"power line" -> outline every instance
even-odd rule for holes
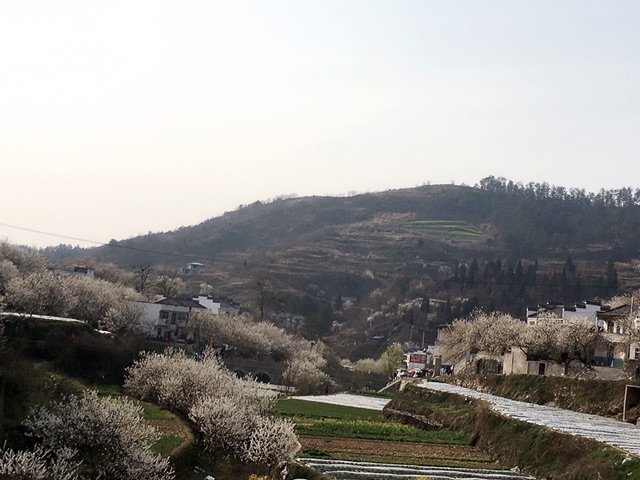
[[[167,252],[131,246],[112,243],[108,243],[85,239],[53,233],[4,223],[0,222],[0,226],[7,227],[29,232],[46,235],[59,238],[63,238],[69,240],[79,241],[93,244],[97,246],[105,246],[148,253],[152,253],[162,255],[174,256],[184,258],[204,260],[215,262],[216,259],[208,257],[194,255],[174,252]]]
[[[24,231],[46,235],[60,238],[64,238],[70,240],[80,241],[94,244],[104,246],[102,245],[107,245],[103,242],[100,242],[92,240],[84,239],[58,234],[51,233],[29,228],[12,225],[4,223],[0,223],[0,226],[3,226]]]
[[[220,259],[189,254],[173,252],[168,252],[112,243],[108,243],[68,236],[4,223],[0,222],[0,226],[3,226],[24,231],[61,238],[89,243],[99,246],[105,246],[148,253],[178,257],[183,258],[205,260],[215,263],[220,261]],[[478,279],[473,282],[476,285],[470,286],[465,280],[466,288],[472,289],[479,285],[494,285],[514,287],[555,287],[574,288],[578,287],[597,288],[607,288],[607,285],[598,284],[582,283],[575,285],[529,282],[485,280]],[[451,278],[434,281],[448,284],[453,283],[453,284],[460,283],[459,279]]]

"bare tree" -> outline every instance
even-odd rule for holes
[[[149,280],[154,273],[154,270],[152,266],[148,264],[133,267],[133,272],[135,280],[135,287],[138,292],[146,296]]]
[[[179,278],[170,277],[167,275],[159,275],[152,277],[151,283],[152,283],[156,292],[166,297],[174,297],[178,295],[184,291],[186,286],[185,282]]]
[[[142,305],[123,300],[109,308],[103,318],[108,330],[116,334],[123,334],[133,332],[144,312],[144,308]]]

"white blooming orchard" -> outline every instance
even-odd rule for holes
[[[303,358],[295,358],[287,363],[287,367],[282,378],[284,385],[295,386],[297,394],[304,395],[318,393],[324,388],[328,387],[333,389],[335,385],[329,376],[318,368],[313,362]]]
[[[294,457],[299,445],[291,424],[287,420],[271,419],[266,416],[275,399],[260,388],[256,382],[240,379],[223,367],[215,357],[207,352],[202,361],[196,361],[186,356],[181,350],[167,349],[164,354],[146,353],[128,369],[125,388],[130,394],[180,412],[189,417],[201,434],[204,445],[209,451],[226,454],[244,461],[271,466]]]
[[[36,408],[24,423],[29,435],[35,437],[44,450],[55,452],[66,451],[70,449],[75,450],[74,460],[82,460],[81,470],[91,478],[119,480],[136,480],[142,478],[153,478],[159,480],[168,480],[174,478],[172,470],[167,459],[152,453],[150,447],[157,437],[154,429],[143,422],[141,407],[126,399],[99,398],[96,391],[86,391],[80,396],[74,396],[54,405],[49,409],[42,407]]]
[[[38,480],[79,480],[79,473],[80,463],[68,460],[75,452],[65,450],[57,452],[56,458],[52,458],[51,452],[44,450],[40,445],[32,451],[14,451],[10,449],[4,449],[0,448],[0,478],[8,478]]]
[[[320,342],[311,342],[303,338],[290,335],[280,328],[268,322],[258,321],[247,315],[236,315],[232,317],[221,315],[216,315],[209,311],[204,312],[196,312],[190,316],[189,322],[197,341],[207,344],[212,336],[217,344],[225,343],[233,346],[240,356],[252,358],[279,360],[290,360],[296,357],[302,356],[311,361],[319,367],[323,367],[325,363],[322,352],[324,345]]]
[[[324,345],[320,342],[311,342],[305,339],[288,334],[282,329],[268,322],[259,322],[246,315],[238,315],[232,318],[225,316],[215,315],[210,312],[197,312],[190,317],[190,325],[198,343],[207,343],[212,336],[217,343],[224,343],[232,345],[235,351],[241,356],[249,358],[268,359],[287,362],[287,369],[283,377],[287,385],[296,387],[299,393],[317,393],[324,390],[327,385],[332,386],[334,382],[320,369],[327,364],[323,354]]]
[[[456,319],[447,329],[447,334],[443,342],[450,360],[457,361],[463,359],[466,355],[481,352],[493,355],[502,355],[515,346],[532,357],[564,361],[574,358],[581,358],[604,340],[602,336],[594,327],[579,319],[564,322],[559,318],[552,316],[541,317],[531,326],[506,314],[495,312],[488,314],[477,310],[467,319]]]
[[[95,323],[106,320],[120,331],[129,330],[135,320],[123,310],[126,306],[125,299],[142,299],[140,295],[131,288],[95,278],[89,281],[84,278],[57,276],[50,272],[42,272],[32,273],[26,276],[14,276],[7,282],[3,300],[10,310],[19,312],[60,316],[67,316]]]

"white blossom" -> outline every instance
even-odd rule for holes
[[[270,465],[289,460],[298,448],[296,437],[284,425],[276,421],[268,422],[266,415],[275,402],[275,397],[266,394],[255,381],[240,379],[221,365],[209,351],[200,362],[190,358],[181,350],[167,349],[164,354],[146,353],[128,369],[125,388],[130,394],[178,411],[189,418],[200,433],[203,443],[208,450],[228,454],[241,460]],[[262,429],[253,442],[254,447],[248,449],[258,426]],[[268,440],[273,442],[272,448],[263,444]],[[272,428],[275,433],[270,433],[267,428]]]
[[[20,478],[34,480],[79,480],[79,473],[80,463],[71,461],[70,458],[74,453],[65,449],[61,450],[55,455],[50,451],[46,450],[39,445],[33,450],[14,451],[6,448],[0,448],[0,478]]]
[[[24,423],[29,435],[35,437],[43,448],[54,451],[71,448],[77,452],[74,457],[82,460],[82,469],[95,478],[119,480],[133,480],[141,478],[153,478],[159,480],[168,480],[173,478],[173,472],[169,465],[168,460],[152,453],[149,448],[156,437],[155,429],[143,422],[141,414],[143,409],[127,399],[99,398],[96,391],[85,391],[81,396],[74,396],[55,404],[49,409],[42,406],[36,408]]]

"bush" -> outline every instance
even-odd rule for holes
[[[269,467],[292,458],[299,446],[291,424],[287,421],[270,419],[265,416],[275,402],[275,398],[262,390],[256,382],[240,379],[223,367],[209,351],[200,362],[187,357],[183,351],[169,348],[164,354],[146,353],[127,370],[125,388],[130,394],[180,412],[191,420],[201,435],[204,446],[208,451],[226,454],[245,462],[251,462]]]
[[[66,455],[72,452],[62,452],[57,459],[52,459],[50,453],[46,451],[41,447],[37,447],[32,451],[14,451],[10,449],[0,448],[0,478],[7,478],[37,480],[78,480],[79,463],[71,461]]]
[[[333,390],[335,385],[327,374],[322,371],[314,364],[304,359],[295,359],[287,363],[287,368],[283,374],[283,383],[286,385],[296,387],[296,393],[300,395],[306,395],[323,393],[327,390]]]
[[[142,419],[142,408],[123,398],[113,399],[108,397],[99,398],[96,391],[85,391],[82,395],[69,397],[66,401],[55,403],[51,409],[39,406],[24,423],[29,435],[35,437],[44,449],[54,452],[66,452],[74,450],[73,459],[82,461],[81,468],[83,473],[95,478],[119,480],[136,480],[141,478],[152,477],[159,480],[168,480],[173,478],[173,473],[167,460],[151,452],[151,445],[156,439],[155,429],[145,424]]]

